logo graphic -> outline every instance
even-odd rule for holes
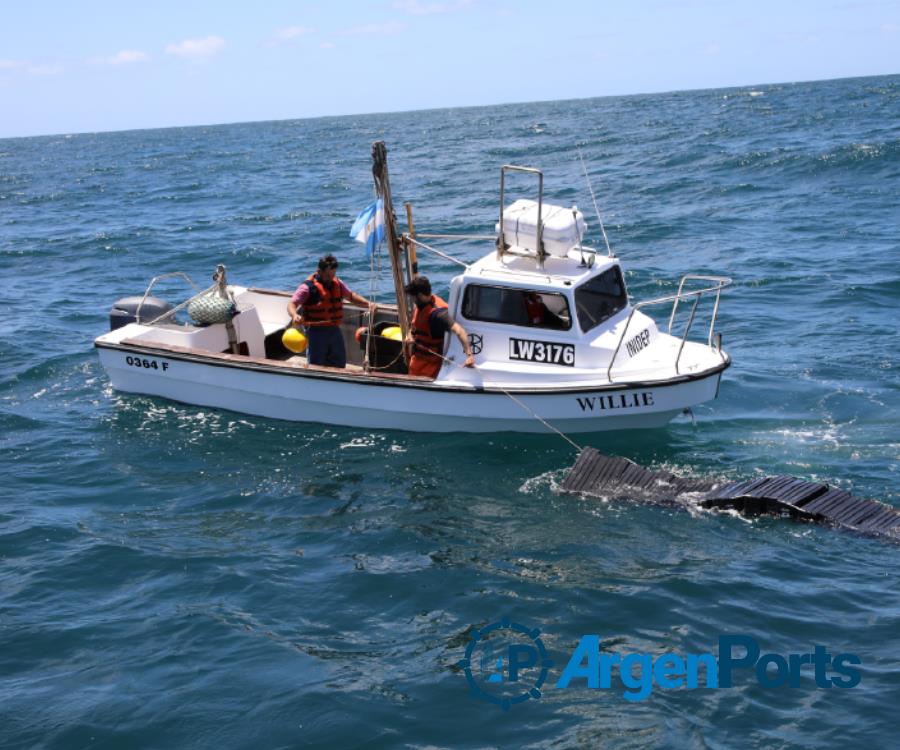
[[[516,704],[541,697],[541,689],[553,664],[549,658],[538,629],[531,629],[505,618],[478,630],[473,630],[463,659],[458,664],[464,671],[473,696],[500,706],[505,710]]]
[[[555,689],[621,690],[622,697],[630,703],[648,700],[654,690],[733,688],[737,674],[742,672],[764,689],[798,688],[847,689],[856,687],[862,680],[860,656],[845,651],[833,655],[825,645],[814,644],[805,652],[767,653],[753,636],[733,633],[718,636],[718,652],[683,653],[663,650],[662,646],[651,651],[620,653],[604,647],[599,634],[582,634],[557,679],[546,686]],[[540,637],[540,631],[505,618],[478,630],[472,630],[464,658],[457,664],[464,672],[472,696],[507,709],[513,705],[541,697],[550,670],[555,666]]]
[[[468,337],[471,349],[474,354],[480,354],[483,348],[483,339],[482,335],[478,334],[470,333]]]

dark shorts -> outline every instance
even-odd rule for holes
[[[323,326],[317,327],[313,326],[307,330],[308,344],[308,364],[345,368],[346,364],[346,352],[342,333],[338,326]]]

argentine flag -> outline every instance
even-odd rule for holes
[[[361,243],[365,243],[367,257],[371,257],[377,245],[384,241],[384,214],[383,199],[378,199],[359,213],[350,231],[350,237]]]

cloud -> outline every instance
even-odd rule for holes
[[[208,36],[203,38],[186,39],[180,42],[167,45],[164,51],[168,54],[191,59],[201,59],[211,57],[225,47],[225,40],[217,36]]]
[[[776,39],[782,44],[789,45],[796,47],[797,45],[814,46],[820,44],[820,38],[812,33],[804,32],[784,31],[776,35]]]
[[[274,46],[291,42],[300,37],[309,35],[315,33],[316,29],[310,27],[300,26],[291,26],[282,28],[276,30],[273,35],[269,45]]]
[[[457,0],[450,2],[423,3],[418,0],[395,0],[393,7],[398,10],[401,10],[412,15],[427,15],[445,13],[456,11],[461,9],[471,4],[471,0]]]
[[[394,21],[390,22],[360,25],[343,30],[342,34],[391,34],[400,33],[406,29],[406,25],[400,22]]]
[[[136,63],[149,61],[149,57],[145,52],[137,50],[123,49],[114,55],[106,57],[95,57],[90,60],[91,63],[105,65],[119,65]]]
[[[33,75],[46,76],[56,75],[62,73],[64,69],[62,65],[56,64],[41,64],[39,65],[29,66],[27,69],[28,73]]]
[[[324,41],[319,44],[319,48],[322,49],[331,49],[335,48],[335,44],[329,41]]]
[[[64,67],[59,64],[52,63],[34,64],[30,60],[0,58],[0,71],[7,70],[18,70],[27,72],[29,74],[39,76],[48,76],[60,74],[64,71]]]

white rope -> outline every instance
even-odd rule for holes
[[[382,247],[383,241],[375,249],[370,257],[369,299],[377,305],[378,303],[378,295],[381,284],[381,255],[379,251]],[[369,358],[369,342],[374,334],[375,315],[368,314],[367,334],[369,338],[365,347],[363,367],[366,373],[371,369]]]
[[[576,451],[580,452],[584,449],[576,443],[568,436],[539,415],[523,402],[501,386],[493,384],[493,387],[500,391],[533,417],[572,446]],[[446,357],[434,351],[435,355],[439,357],[445,362],[450,364],[455,367],[464,369],[464,365],[459,364],[453,360]]]
[[[500,386],[495,386],[500,390],[514,402],[549,429],[553,431],[567,442],[580,453],[583,449],[569,437],[560,430],[551,424],[531,409],[523,402],[504,389]]]

